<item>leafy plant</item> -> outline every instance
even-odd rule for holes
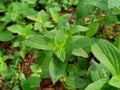
[[[0,0],[0,62],[0,90],[29,90],[44,89],[42,84],[49,83],[50,81],[50,86],[44,85],[47,87],[55,86],[55,89],[63,88],[73,90],[118,90],[120,87],[120,67],[119,63],[120,51],[119,52],[120,44],[119,26],[120,16],[120,1],[118,0],[72,0]],[[76,14],[74,14],[74,10],[76,10]],[[72,21],[74,23],[69,23]]]

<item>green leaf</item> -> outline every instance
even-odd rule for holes
[[[0,2],[0,12],[4,12],[6,9],[6,8],[3,2]]]
[[[24,31],[23,27],[19,25],[13,25],[7,28],[7,29],[13,33],[16,33],[20,35],[23,35],[23,31]]]
[[[120,6],[120,0],[108,0],[108,7],[109,9],[113,8],[118,7]]]
[[[113,76],[110,81],[109,84],[115,87],[120,88],[120,76],[119,75],[117,76]]]
[[[93,22],[88,26],[89,28],[89,29],[86,33],[87,38],[88,37],[91,37],[95,35],[97,32],[99,28],[99,22]]]
[[[71,35],[79,32],[84,32],[90,29],[88,28],[83,26],[77,25],[75,25],[68,31]]]
[[[44,10],[40,10],[42,11],[38,12],[38,14],[36,15],[27,16],[27,18],[28,18],[35,21],[40,22],[38,23],[43,24],[44,23],[48,20],[49,16]]]
[[[13,39],[15,37],[9,32],[3,32],[1,33],[0,34],[0,41],[9,41]]]
[[[66,52],[63,50],[57,50],[57,52],[56,53],[58,58],[63,62],[65,61],[66,57]]]
[[[50,13],[54,21],[54,22],[58,23],[59,22],[61,18],[58,13],[54,8],[50,8]]]
[[[116,37],[115,44],[118,49],[120,49],[120,32]]]
[[[68,76],[65,81],[65,85],[67,85],[67,87],[72,89],[73,88],[82,88],[86,86],[87,84],[84,80],[79,77],[75,75],[70,75],[72,76]]]
[[[88,4],[92,5],[101,9],[108,12],[110,11],[108,8],[108,0],[94,0],[90,1],[92,0],[87,0]]]
[[[89,76],[92,82],[94,81],[94,82],[103,78],[106,78],[110,76],[110,73],[108,69],[101,63],[99,64],[92,60],[91,65],[88,70],[88,78]]]
[[[66,63],[64,61],[64,63],[59,60],[60,59],[54,58],[56,59],[51,59],[51,61],[49,63],[49,72],[52,80],[55,85],[55,83],[64,73],[66,68]]]
[[[40,51],[38,55],[39,57],[38,63],[37,61],[38,67],[39,65],[41,69],[39,69],[39,72],[41,70],[41,76],[42,78],[46,78],[50,77],[49,70],[49,63],[51,59],[51,56],[54,54],[50,51],[47,51],[43,50],[45,51]]]
[[[27,2],[29,4],[35,4],[36,2],[36,0],[22,0],[22,2]]]
[[[61,46],[61,49],[64,45],[67,37],[65,34],[65,31],[63,30],[57,30],[56,33],[55,40],[56,46]]]
[[[107,78],[103,78],[105,79],[101,79],[88,85],[85,89],[86,90],[101,90],[102,87],[107,83],[108,83],[109,79]]]
[[[45,36],[41,35],[35,35],[31,36],[22,42],[24,44],[22,45],[28,46],[32,48],[40,49],[47,50],[54,50],[55,48],[55,46],[52,40],[49,38]]]
[[[75,35],[77,36],[73,36],[70,41],[71,41],[71,43],[70,48],[73,49],[82,48],[90,46],[93,44],[94,44],[94,39],[83,36]]]
[[[77,19],[78,19],[84,16],[84,17],[91,14],[95,8],[95,7],[89,4],[88,5],[88,0],[80,0],[78,4],[76,9],[76,13]]]
[[[19,76],[21,83],[20,83],[23,89],[24,90],[34,90],[30,88],[29,84],[26,79],[23,73],[20,73],[20,76]]]
[[[4,76],[5,75],[7,74],[7,66],[5,62],[4,62],[2,57],[0,57],[0,75]]]
[[[28,77],[27,81],[29,84],[30,88],[32,88],[32,90],[35,90],[38,86],[39,88],[39,86],[41,79],[40,74],[35,74],[37,73],[33,74],[30,74],[32,75]]]
[[[104,40],[99,40],[93,45],[92,46],[92,51],[96,58],[108,68],[112,74],[113,75],[119,75],[120,73],[120,51],[114,46],[110,43]]]
[[[80,56],[86,58],[88,58],[88,55],[84,49],[80,48],[78,49],[74,49],[72,50],[72,54],[76,56]]]

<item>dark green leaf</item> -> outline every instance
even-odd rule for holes
[[[77,76],[73,75],[72,76],[68,76],[65,81],[65,85],[66,84],[68,88],[82,88],[86,86],[87,84],[84,80]]]
[[[50,75],[54,84],[55,84],[55,83],[59,78],[60,80],[60,77],[64,74],[66,67],[66,63],[65,62],[61,62],[59,59],[55,58],[56,59],[51,59],[50,63],[49,64],[49,69]]]
[[[21,87],[22,85],[23,90],[34,90],[32,89],[31,89],[23,73],[20,73],[20,78],[19,76],[21,83]]]
[[[88,5],[88,0],[80,0],[77,6],[76,13],[76,15],[78,19],[80,18],[91,14],[95,8],[95,7],[89,4]]]
[[[89,29],[86,33],[87,38],[88,37],[91,37],[95,35],[97,32],[99,28],[99,22],[93,22],[88,26],[89,28]]]
[[[88,75],[93,83],[93,81],[95,81],[99,80],[103,78],[109,77],[110,75],[110,73],[108,69],[101,63],[99,64],[92,60],[91,65],[88,70]]]

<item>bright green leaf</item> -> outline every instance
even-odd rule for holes
[[[78,49],[74,49],[72,50],[72,54],[76,56],[80,56],[86,58],[88,57],[88,55],[84,49],[80,48]]]
[[[50,13],[54,21],[57,23],[59,22],[61,18],[56,10],[52,8],[50,8]]]
[[[56,53],[58,58],[63,62],[65,61],[66,57],[66,52],[63,50],[57,50],[57,52]]]
[[[109,84],[115,87],[120,88],[120,76],[119,75],[117,76],[113,76],[110,81]]]
[[[18,35],[23,35],[23,31],[24,31],[23,27],[19,25],[13,25],[7,28],[7,29],[12,32],[15,33],[20,34]]]
[[[88,85],[85,89],[86,90],[101,90],[102,87],[107,83],[108,83],[109,79],[107,78],[103,78],[105,79],[101,79]]]
[[[110,43],[104,40],[99,40],[93,45],[92,46],[92,51],[96,58],[108,68],[112,74],[112,75],[116,75],[120,74],[120,57],[119,59],[120,55],[120,51],[114,46]]]

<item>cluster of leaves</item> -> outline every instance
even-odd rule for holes
[[[43,78],[50,78],[54,84],[59,80],[63,85],[66,89],[91,90],[118,90],[120,87],[120,55],[120,36],[118,28],[114,30],[113,25],[118,25],[120,20],[120,0],[76,0],[14,0],[0,0],[0,43],[10,42],[11,44],[10,48],[14,48],[14,52],[5,55],[6,49],[4,48],[0,50],[0,74],[4,82],[6,87],[12,90],[20,90],[21,88],[24,90],[34,90],[38,87],[40,83]],[[27,78],[23,72],[18,71],[20,63],[25,59],[25,55],[26,51],[31,53],[35,56],[33,57],[39,59],[35,63],[30,66],[32,73]],[[61,8],[68,10],[72,5],[76,5],[76,18],[73,24],[71,24],[67,21],[71,18],[71,14],[66,14],[60,15],[59,12],[63,9]],[[4,86],[1,82],[1,88]],[[19,48],[19,50],[15,49],[15,48]]]

